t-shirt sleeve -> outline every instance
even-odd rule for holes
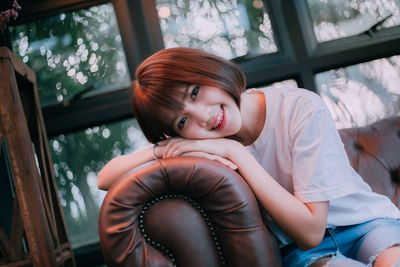
[[[293,123],[292,137],[293,181],[294,196],[304,202],[327,201],[347,195],[351,194],[357,190],[356,186],[352,179],[348,179],[352,176],[352,170],[349,161],[339,134],[328,110],[324,108],[320,108],[313,110],[311,107],[308,111],[302,110],[302,114]]]

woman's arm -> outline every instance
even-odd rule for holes
[[[141,149],[130,154],[129,154],[116,157],[111,160],[102,168],[98,174],[98,188],[102,190],[108,190],[114,182],[128,171],[140,165],[155,159],[154,158],[152,153],[153,145]]]
[[[149,161],[154,160],[154,156],[160,158],[163,153],[165,146],[160,145],[155,147],[154,154],[153,156],[153,144],[140,150],[134,152],[130,154],[126,155],[119,156],[111,160],[102,168],[98,174],[98,188],[102,190],[108,190],[115,181],[126,173],[130,170],[136,167]],[[190,152],[186,153],[183,153],[182,156],[198,156],[207,158],[213,160],[217,161],[235,170],[237,169],[237,166],[230,161],[217,155],[210,154],[202,152]]]
[[[296,244],[300,249],[307,250],[319,245],[325,233],[328,209],[329,201],[304,203],[295,197],[274,180],[244,147],[242,148],[232,148],[229,157],[232,161],[238,165],[240,172],[252,189],[261,204],[267,212],[281,228]]]
[[[268,213],[281,228],[296,244],[300,248],[305,250],[310,249],[318,245],[321,241],[325,232],[328,209],[328,202],[320,202],[304,203],[295,197],[274,180],[270,175],[247,150],[243,145],[238,142],[226,139],[188,140],[179,138],[166,141],[166,147],[162,157],[168,157],[177,156],[190,151],[200,151],[221,156],[228,159],[235,164],[240,172],[252,189],[261,204]]]

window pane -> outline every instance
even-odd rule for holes
[[[42,106],[70,100],[72,96],[86,88],[94,86],[93,94],[129,86],[130,80],[125,57],[117,24],[112,4],[102,5],[67,13],[63,13],[52,17],[47,17],[36,21],[10,28],[13,50],[27,64],[34,70],[37,76],[38,88]]]
[[[276,52],[277,48],[273,36],[270,19],[263,6],[262,0],[235,0],[231,1],[221,0],[205,0],[201,1],[189,0],[157,0],[157,7],[164,40],[164,44],[166,48],[180,46],[199,48],[205,50],[225,58],[230,59],[246,55],[256,55]]]
[[[357,126],[364,126],[377,120],[382,118],[400,114],[400,56],[393,56],[393,57],[376,60],[369,62],[316,74],[316,80],[320,95],[326,102],[330,110],[338,128],[352,127]]]
[[[103,199],[106,192],[97,189],[97,172],[112,158],[122,154],[126,154],[143,147],[148,144],[135,119],[130,119],[113,124],[90,128],[84,131],[66,135],[61,135],[50,140],[50,146],[55,174],[61,202],[63,209],[72,246],[74,248],[94,243],[99,241],[97,226],[99,211]]]
[[[400,0],[338,0],[334,1],[320,0],[307,0],[309,8],[313,21],[316,38],[318,42],[322,42],[359,34],[367,31],[372,27],[378,24],[377,29],[392,27],[400,24]]]

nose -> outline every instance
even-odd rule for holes
[[[187,107],[188,112],[192,118],[193,119],[197,122],[198,125],[202,127],[207,127],[210,121],[210,108],[205,105],[199,104],[194,104]]]
[[[198,124],[202,127],[206,127],[207,125],[208,118],[207,117],[209,116],[206,116],[206,113],[199,113],[197,117]]]

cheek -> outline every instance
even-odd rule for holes
[[[181,137],[188,139],[192,139],[199,138],[200,129],[196,129],[196,127],[192,125],[187,125],[184,130],[179,133]]]
[[[241,128],[241,121],[235,121],[228,130],[229,131],[228,135],[234,135],[239,132],[239,131]]]
[[[235,108],[231,110],[231,116],[228,115],[228,120],[230,120],[230,123],[227,124],[231,126],[229,128],[235,129],[238,130],[241,128],[242,123],[242,119],[241,114],[238,108]]]
[[[201,127],[194,126],[192,127],[188,128],[183,132],[181,134],[182,137],[188,139],[201,139],[214,138],[216,137],[214,132],[206,130],[205,129]]]

